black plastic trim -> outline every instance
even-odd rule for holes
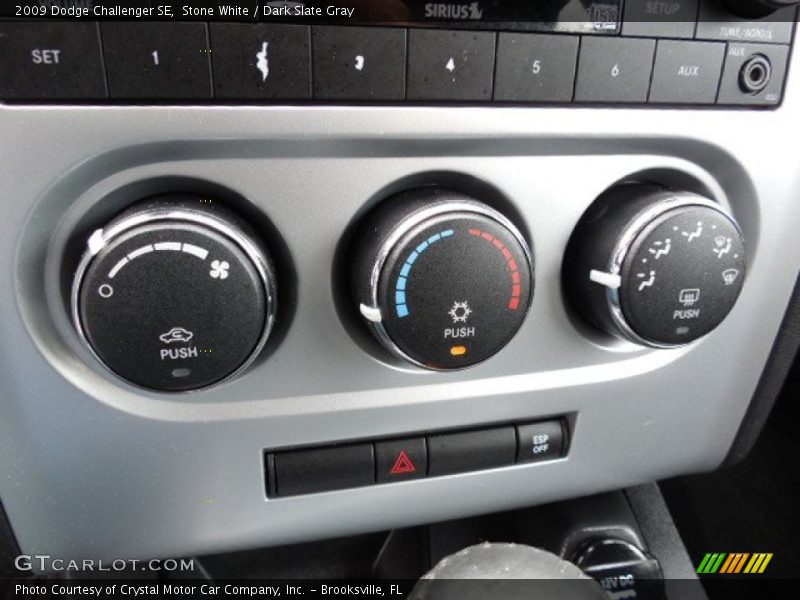
[[[800,348],[800,275],[797,276],[795,286],[777,336],[747,411],[731,447],[721,467],[733,466],[743,460],[752,450],[781,391]]]
[[[0,502],[0,578],[11,577],[14,573],[14,560],[21,552],[8,519],[1,501]]]

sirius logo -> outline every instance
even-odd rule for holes
[[[483,15],[483,11],[479,6],[479,2],[473,2],[469,4],[429,3],[425,5],[425,17],[430,18],[459,20],[480,20]]]

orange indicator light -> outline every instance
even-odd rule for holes
[[[464,346],[453,346],[450,350],[451,355],[455,356],[459,356],[464,355],[467,353],[467,348]]]

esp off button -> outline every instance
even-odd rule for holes
[[[565,438],[562,421],[554,420],[517,426],[517,463],[532,462],[557,459],[562,456],[565,446]]]

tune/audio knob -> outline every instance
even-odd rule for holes
[[[72,292],[73,325],[98,359],[114,373],[136,385],[163,391],[187,391],[214,384],[238,374],[254,360],[270,335],[276,308],[275,275],[267,252],[245,222],[227,210],[198,197],[181,194],[170,194],[157,197],[130,209],[93,234],[75,275]]]
[[[356,242],[353,287],[356,304],[378,339],[390,352],[414,364],[435,370],[458,369],[474,365],[494,355],[510,341],[525,319],[533,291],[532,257],[523,236],[509,220],[492,208],[462,194],[433,187],[408,191],[389,199],[369,215],[360,230]]]
[[[650,347],[672,347],[686,344],[710,332],[721,323],[733,307],[741,291],[744,278],[746,258],[742,235],[736,221],[717,204],[694,193],[674,191],[648,184],[625,184],[605,192],[584,215],[569,241],[564,263],[563,275],[565,290],[574,309],[593,325],[609,333]]]
[[[725,0],[724,3],[731,12],[740,17],[750,19],[759,19],[767,16],[778,10],[796,6],[800,0]]]

